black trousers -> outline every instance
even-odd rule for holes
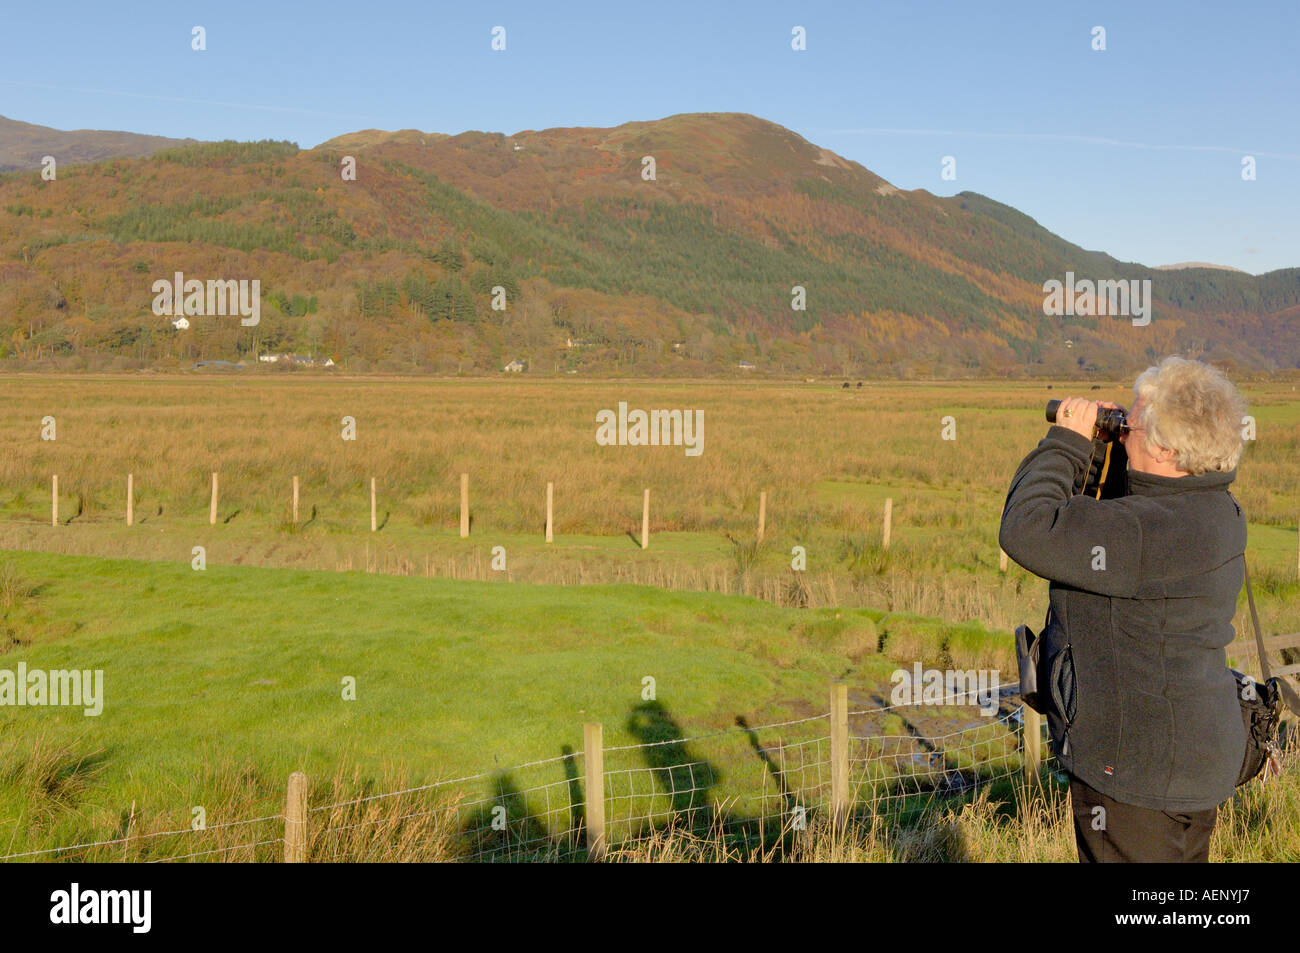
[[[1119,802],[1097,791],[1079,779],[1070,776],[1070,795],[1079,863],[1122,862],[1208,862],[1210,839],[1217,817],[1217,807],[1195,812],[1172,812],[1144,808]]]

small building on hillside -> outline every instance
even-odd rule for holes
[[[741,370],[747,371],[751,371],[757,366],[753,363],[748,361],[740,361],[737,365]]]
[[[504,372],[519,373],[525,369],[525,364],[518,359],[514,359],[503,367]]]
[[[178,330],[185,330],[190,327],[190,323],[187,318],[182,316],[172,322],[173,327]]]

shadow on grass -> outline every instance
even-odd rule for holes
[[[461,827],[461,848],[463,859],[479,861],[520,861],[565,859],[576,847],[576,838],[569,836],[552,837],[545,817],[532,813],[526,793],[521,791],[510,772],[504,771],[492,776],[490,797],[476,805]]]
[[[485,861],[586,860],[586,794],[579,770],[578,755],[569,744],[561,748],[564,782],[521,791],[510,771],[493,775],[490,795],[474,807],[460,826],[459,854],[463,859]],[[649,700],[630,710],[624,726],[642,747],[638,750],[653,781],[655,792],[634,794],[631,780],[628,793],[601,791],[608,804],[627,803],[630,816],[607,816],[607,832],[611,825],[631,824],[635,840],[653,831],[671,828],[706,837],[715,820],[711,792],[722,778],[716,767],[692,753],[676,721],[661,703]],[[606,778],[632,777],[635,771],[607,772]],[[666,797],[669,805],[656,813],[653,808]],[[551,833],[553,825],[566,828],[558,834]],[[545,806],[540,814],[534,809]]]
[[[714,806],[714,792],[723,779],[717,767],[697,754],[664,703],[649,700],[631,708],[624,726],[639,747],[626,753],[640,758],[645,767],[619,770],[606,764],[607,829],[611,830],[611,852],[629,848],[634,859],[647,859],[635,846],[655,835],[686,835],[663,857],[706,861],[760,855],[772,860],[882,857],[901,862],[930,861],[967,862],[974,860],[968,826],[1039,811],[1042,789],[1026,789],[1015,770],[997,777],[982,777],[976,769],[958,769],[953,752],[895,709],[925,763],[913,774],[886,775],[858,786],[843,829],[834,839],[851,849],[837,851],[825,840],[828,822],[825,785],[819,785],[811,804],[786,774],[773,751],[741,715],[734,719],[766,773],[774,780],[780,804],[779,816],[773,816],[764,803],[756,815],[738,815]],[[563,781],[523,790],[510,771],[492,776],[490,792],[460,824],[460,857],[468,861],[587,861],[585,795],[579,753],[567,744],[561,748]],[[962,806],[982,794],[991,805],[969,822],[961,815]],[[654,789],[646,791],[632,780],[639,771],[649,774]],[[1039,779],[1044,786],[1054,783],[1046,771]],[[612,836],[619,829],[628,833],[627,839]],[[885,763],[902,755],[881,755]],[[850,738],[851,745],[867,738]]]
[[[697,833],[708,831],[714,820],[711,791],[722,779],[720,772],[707,761],[692,754],[678,725],[661,702],[654,700],[643,702],[631,710],[625,724],[626,729],[643,747],[639,750],[658,788],[670,799],[671,821],[676,827],[684,823],[687,828]]]
[[[766,748],[761,745],[757,732],[751,727],[743,716],[738,715],[734,721],[744,732],[756,756],[763,764],[776,783],[785,813],[791,813],[797,805],[797,798],[790,790],[780,766],[771,756]]]

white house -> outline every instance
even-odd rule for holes
[[[507,372],[519,373],[525,369],[525,364],[517,359],[515,359],[504,366],[503,370]]]
[[[173,327],[178,330],[185,330],[190,327],[190,323],[187,318],[182,316],[172,322]]]

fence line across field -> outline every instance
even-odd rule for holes
[[[460,473],[460,538],[469,538],[471,530],[469,495],[469,473]],[[1300,648],[1300,633],[1276,633],[1265,640],[1268,651]],[[544,539],[548,544],[554,542],[553,519],[554,482],[546,482]],[[642,550],[648,550],[651,530],[650,509],[650,488],[644,488],[643,495],[640,546]],[[882,550],[888,550],[891,542],[893,519],[893,497],[885,499],[882,522],[881,541]],[[219,472],[214,470],[211,474],[211,492],[208,524],[216,526],[218,511]],[[370,527],[372,533],[379,530],[377,503],[377,479],[372,476],[369,481]],[[760,491],[757,524],[757,540],[761,544],[765,537],[767,508],[766,491]],[[52,474],[51,522],[53,527],[59,527],[59,477]],[[128,526],[133,525],[134,497],[134,473],[127,473],[126,521]],[[294,527],[298,527],[299,477],[294,475],[292,487],[292,519]],[[1300,663],[1287,665],[1279,659],[1277,675],[1300,678]],[[1242,665],[1248,663],[1257,653],[1253,645],[1244,642],[1236,651],[1243,655]],[[1008,555],[999,547],[999,572],[1006,573],[1008,569]],[[1297,574],[1300,578],[1300,531],[1297,535]],[[4,523],[23,523],[27,521],[4,519]]]
[[[469,473],[460,473],[460,538],[470,537]],[[219,507],[219,471],[212,471],[211,476],[209,507],[209,525],[216,525]],[[553,541],[553,527],[554,481],[546,483],[546,518],[544,535],[547,543]],[[641,544],[643,549],[648,548],[650,527],[650,488],[643,490]],[[767,506],[767,491],[759,492],[757,524],[757,540],[761,543],[765,539]],[[881,548],[888,549],[890,544],[892,519],[892,498],[885,500]],[[127,473],[126,522],[129,527],[134,524],[134,473]],[[299,525],[300,478],[295,474],[292,478],[291,507],[293,525]],[[377,512],[376,477],[369,478],[370,490],[371,532],[377,531]],[[52,479],[51,525],[58,526],[59,498],[58,478],[55,474]],[[26,522],[20,519],[5,522]]]
[[[460,506],[459,537],[465,539],[471,536],[471,520],[469,498],[469,473],[460,473]],[[546,484],[544,538],[547,543],[554,542],[554,482],[549,480]],[[651,525],[650,514],[650,489],[646,487],[643,491],[640,545],[643,550],[649,547]],[[887,498],[884,503],[881,536],[881,549],[889,550],[892,538],[893,512],[893,498]],[[211,474],[211,486],[209,504],[209,525],[217,525],[219,505],[219,472],[214,470]],[[756,539],[761,544],[765,541],[767,518],[767,491],[759,492]],[[377,513],[377,478],[372,476],[369,481],[370,531],[377,532],[379,528]],[[292,478],[291,507],[291,523],[295,528],[301,525],[299,517],[300,478],[295,474]],[[134,473],[127,473],[126,526],[134,526]],[[51,525],[57,527],[59,523],[59,488],[57,474],[52,479]],[[999,547],[1001,573],[1007,571],[1007,556]],[[1300,547],[1298,547],[1298,572],[1300,572]],[[4,520],[4,522],[26,522],[21,520]]]
[[[469,497],[469,473],[461,472],[460,477],[460,511],[459,532],[460,538],[469,538],[471,534],[471,521]],[[893,497],[885,498],[882,518],[880,544],[882,550],[889,550],[892,540],[893,518]],[[552,480],[546,483],[544,539],[548,543],[554,542],[554,521],[553,506],[554,484]],[[650,487],[643,490],[640,544],[642,549],[648,549],[650,536]],[[756,538],[761,545],[766,535],[767,511],[767,492],[762,489],[759,493]],[[219,474],[214,470],[211,475],[211,492],[209,510],[209,525],[217,525],[219,492]],[[378,532],[376,485],[376,477],[370,477],[370,532]],[[59,523],[59,484],[57,475],[52,475],[51,525],[57,527]],[[133,526],[134,490],[133,473],[127,473],[126,523]],[[298,527],[299,478],[296,474],[293,478],[292,501],[292,524]],[[1009,566],[1007,553],[998,545],[998,572],[1007,573]],[[1298,522],[1296,577],[1300,579],[1300,521]]]
[[[1036,777],[1040,766],[1030,736],[1042,734],[1038,715],[1020,705],[976,724],[928,734],[912,727],[910,735],[848,731],[851,719],[924,708],[915,704],[848,711],[846,684],[832,683],[829,712],[757,726],[743,724],[716,732],[605,747],[601,724],[584,725],[584,747],[558,756],[386,792],[356,796],[308,807],[308,779],[301,771],[291,774],[281,812],[209,825],[163,830],[0,856],[0,861],[67,859],[101,849],[177,839],[184,845],[180,854],[145,853],[146,861],[162,862],[248,851],[282,843],[284,862],[305,862],[317,840],[368,827],[381,828],[432,815],[451,827],[467,848],[465,859],[490,859],[527,852],[553,858],[582,854],[589,860],[601,860],[612,847],[634,843],[661,823],[697,823],[703,818],[729,818],[735,804],[753,809],[742,821],[761,825],[790,814],[824,810],[841,826],[857,804],[875,812],[906,808],[910,800],[958,795],[1021,771]],[[235,845],[203,846],[206,835],[242,826],[253,832],[258,824],[280,824],[280,837],[253,836]],[[446,791],[448,803],[414,803],[397,815],[374,814],[376,801]],[[641,732],[677,730],[669,717],[652,707],[633,711],[650,719]],[[516,787],[516,777],[560,768],[564,776]],[[970,736],[1002,728],[1001,753],[993,758],[991,742]],[[600,789],[603,797],[588,803],[587,792]],[[1015,731],[1015,717],[1023,717],[1023,731]],[[465,797],[468,787],[484,792]]]

